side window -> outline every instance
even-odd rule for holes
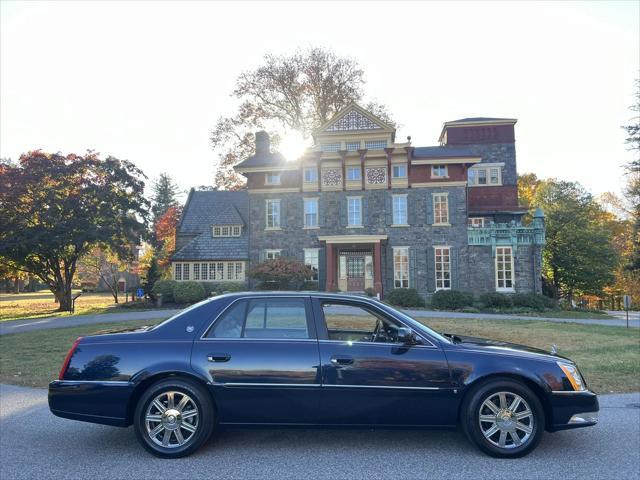
[[[240,301],[235,304],[218,319],[208,335],[209,338],[254,338],[277,339],[310,338],[308,327],[306,306],[304,298],[276,298],[276,299]]]
[[[241,338],[244,321],[247,302],[243,301],[238,301],[224,313],[222,317],[217,320],[214,326],[206,336],[210,338]]]
[[[336,303],[323,303],[322,308],[328,332],[328,340],[382,343],[397,343],[397,331],[400,325],[381,315],[376,314],[360,306]]]

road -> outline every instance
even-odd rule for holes
[[[179,310],[162,309],[158,310],[136,311],[121,313],[92,314],[67,317],[51,317],[31,320],[25,319],[0,322],[0,334],[23,333],[30,331],[86,325],[127,321],[160,319],[167,318],[179,312]],[[405,310],[409,315],[422,318],[461,318],[497,320],[537,320],[564,323],[594,324],[620,327],[626,325],[626,321],[617,316],[613,319],[590,319],[578,318],[574,319],[543,317],[530,317],[519,315],[452,312],[421,310]],[[636,313],[633,319],[630,315],[630,326],[634,328],[640,328],[640,314]],[[622,312],[609,312],[618,315]]]
[[[0,385],[0,477],[7,480],[34,478],[42,479],[97,478],[105,479],[206,478],[310,478],[327,479],[358,478],[367,479],[380,478],[409,479],[421,478],[476,479],[490,478],[531,479],[640,479],[640,408],[629,405],[640,405],[640,394],[609,395],[601,397],[601,421],[596,427],[545,435],[538,449],[524,459],[498,460],[482,455],[458,432],[390,430],[244,430],[217,433],[209,444],[189,458],[168,461],[154,458],[137,445],[132,428],[125,429],[95,425],[56,418],[47,410],[46,390]]]

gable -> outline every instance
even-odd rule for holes
[[[376,122],[354,109],[353,109],[328,126],[324,131],[329,132],[355,131],[364,130],[381,130],[385,128],[380,124]]]

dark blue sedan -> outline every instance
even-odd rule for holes
[[[58,379],[49,385],[49,407],[59,417],[124,427],[133,424],[141,445],[159,457],[185,457],[205,443],[216,428],[252,426],[418,427],[453,428],[460,425],[468,438],[487,454],[498,457],[521,457],[534,449],[545,432],[593,425],[597,422],[599,406],[596,394],[589,391],[576,365],[567,358],[528,347],[450,334],[440,334],[385,304],[368,298],[318,293],[233,293],[206,300],[154,327],[104,332],[77,339],[66,358]]]

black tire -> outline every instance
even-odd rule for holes
[[[522,382],[509,379],[496,379],[484,383],[472,389],[466,396],[461,409],[461,426],[467,438],[485,453],[491,456],[501,458],[518,458],[526,455],[535,449],[543,436],[545,424],[544,410],[540,401],[536,394]],[[485,414],[491,415],[491,410],[483,403],[489,399],[497,406],[495,402],[501,392],[507,393],[506,397],[507,401],[514,400],[516,395],[523,399],[515,410],[524,415],[529,410],[531,415],[523,418],[521,423],[531,431],[527,437],[525,431],[512,427],[511,410],[507,409],[505,421],[504,416],[500,417],[501,424],[496,423],[496,428],[505,425],[523,439],[519,445],[510,433],[505,432],[504,448],[499,445],[502,438],[502,429],[497,430],[490,438],[486,438],[484,432],[489,433],[494,425],[490,422],[480,421],[481,409]]]
[[[215,423],[215,411],[212,400],[208,392],[200,385],[195,382],[182,378],[169,378],[158,382],[150,386],[142,395],[137,404],[134,416],[134,427],[137,439],[144,448],[154,455],[163,458],[180,458],[191,454],[208,441],[213,431]],[[159,431],[164,435],[165,430],[169,430],[169,446],[164,446],[155,442],[151,437],[147,429],[146,416],[149,408],[159,411],[152,403],[158,396],[165,394],[169,395],[169,392],[177,392],[172,397],[183,399],[185,394],[189,399],[190,403],[184,408],[189,408],[189,412],[193,412],[193,405],[197,410],[197,422],[194,432],[173,424],[165,423],[169,428],[163,428]],[[190,420],[179,420],[177,424],[196,422],[195,417]],[[175,430],[179,430],[179,434],[184,443],[180,444]],[[149,424],[154,427],[158,427],[161,423],[165,425],[162,421]],[[166,423],[173,419],[165,418]],[[193,423],[188,428],[193,429]]]

